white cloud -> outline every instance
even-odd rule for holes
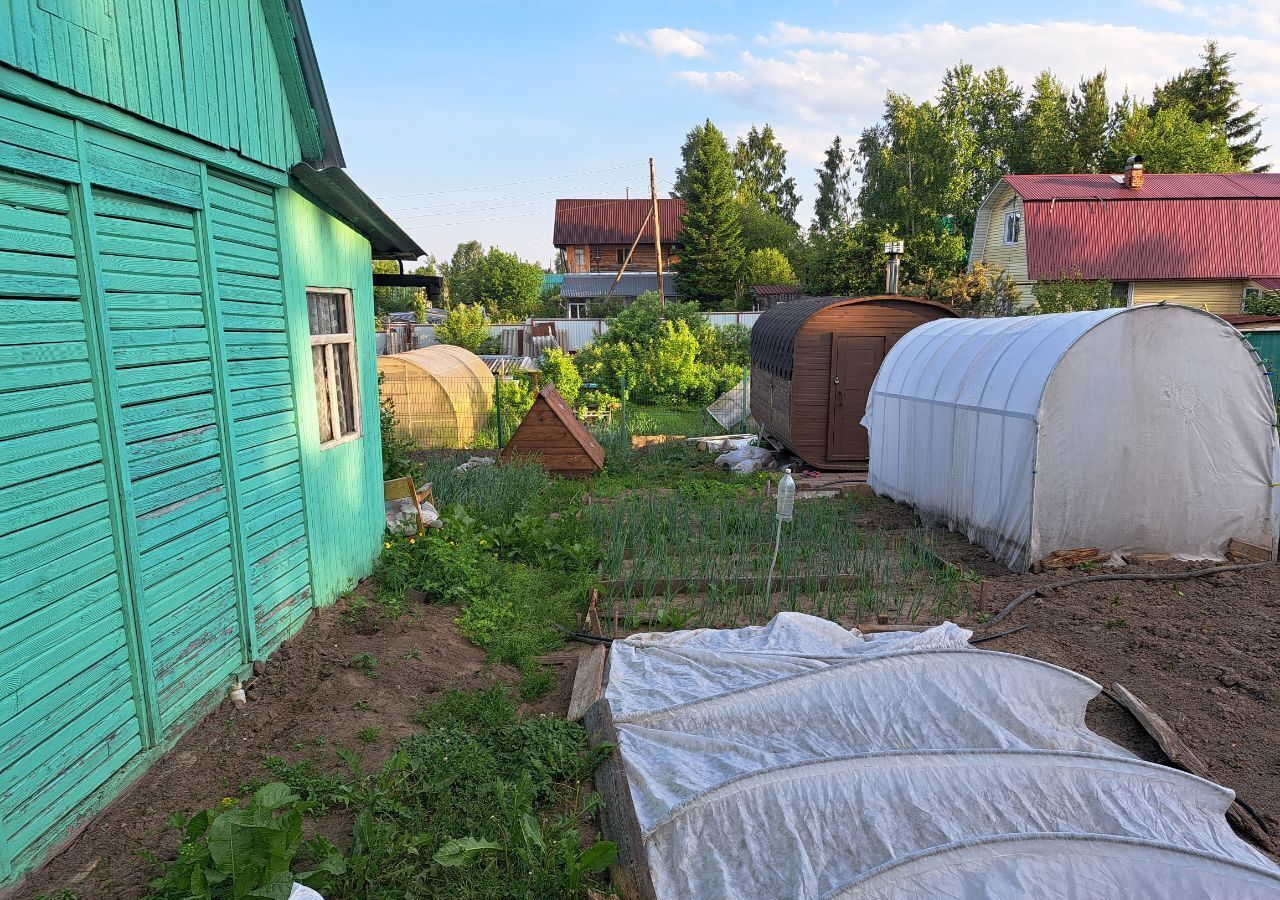
[[[735,39],[733,35],[713,35],[690,29],[677,29],[662,27],[647,30],[641,34],[629,33],[620,33],[615,39],[620,43],[637,48],[661,57],[675,56],[686,59],[705,57],[710,55],[709,46],[716,43],[724,43]]]
[[[1117,100],[1126,89],[1135,97],[1149,96],[1154,85],[1197,63],[1205,37],[1165,30],[1078,22],[987,24],[964,28],[945,23],[903,28],[893,32],[821,31],[777,21],[730,65],[683,69],[675,76],[693,88],[729,99],[759,117],[768,119],[780,133],[794,132],[803,147],[792,149],[797,161],[817,162],[831,135],[838,133],[853,141],[862,128],[878,119],[888,89],[922,100],[935,95],[944,70],[962,60],[980,69],[1002,64],[1015,82],[1028,86],[1038,72],[1048,67],[1069,86],[1105,67],[1110,91]],[[1272,129],[1280,128],[1280,73],[1274,69],[1274,43],[1256,36],[1265,32],[1242,19],[1239,32],[1220,35],[1223,48],[1238,53],[1234,63],[1245,103],[1260,106]],[[1244,7],[1236,3],[1226,7],[1185,7],[1188,17],[1207,9],[1223,23]],[[1254,24],[1276,4],[1262,0],[1244,0]],[[1171,8],[1177,0],[1147,0]],[[1278,145],[1272,158],[1280,157]]]

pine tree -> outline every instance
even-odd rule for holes
[[[738,179],[740,193],[745,201],[754,202],[767,212],[774,213],[795,224],[795,212],[801,200],[796,192],[796,180],[786,176],[786,150],[778,141],[770,125],[766,123],[762,130],[752,126],[745,138],[738,138],[733,158],[734,172]]]
[[[1069,104],[1067,94],[1061,83],[1046,69],[1033,82],[1032,94],[1020,119],[1013,153],[1012,170],[1018,173],[1062,173],[1069,170],[1071,152],[1068,140]]]
[[[1261,125],[1256,108],[1243,110],[1237,83],[1232,77],[1231,61],[1236,54],[1222,52],[1216,41],[1208,40],[1202,53],[1202,66],[1188,69],[1156,89],[1153,104],[1154,111],[1184,104],[1192,121],[1213,126],[1228,143],[1237,166],[1242,170],[1250,169],[1256,157],[1270,148],[1261,146]],[[1262,166],[1253,170],[1264,171],[1269,167]]]
[[[814,218],[811,231],[826,235],[835,227],[849,224],[852,216],[851,161],[840,136],[836,135],[826,153],[822,166],[815,170],[818,177],[818,193],[815,201]]]
[[[686,202],[681,239],[681,255],[676,289],[683,300],[696,302],[703,307],[716,306],[734,298],[743,265],[743,250],[741,242],[732,158],[724,134],[709,120],[690,131],[682,148],[682,163],[677,172],[676,191]]]
[[[1111,116],[1106,87],[1106,74],[1105,69],[1092,77],[1082,79],[1078,89],[1072,93],[1069,104],[1070,154],[1070,171],[1077,173],[1101,173],[1111,125]]]

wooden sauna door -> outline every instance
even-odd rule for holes
[[[860,422],[865,412],[872,384],[885,355],[885,339],[884,335],[870,336],[851,336],[833,335],[830,402],[828,426],[828,457],[833,460],[867,459],[869,455],[869,434]]]

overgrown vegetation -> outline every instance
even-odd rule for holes
[[[418,468],[409,455],[417,447],[412,440],[402,435],[397,427],[398,423],[394,402],[390,397],[382,395],[379,404],[380,432],[383,476],[384,480],[418,475]],[[383,381],[383,375],[379,373],[378,378],[379,390]]]
[[[189,897],[284,899],[288,894],[287,876],[321,889],[330,900],[401,900],[407,898],[462,900],[582,898],[616,857],[616,846],[601,840],[586,845],[580,827],[595,811],[599,799],[583,788],[609,746],[589,752],[583,727],[556,717],[521,718],[503,686],[481,692],[451,691],[417,717],[423,731],[400,741],[379,771],[366,771],[358,754],[338,747],[336,754],[346,771],[331,775],[321,773],[311,759],[290,765],[269,757],[263,766],[281,782],[262,786],[242,811],[230,797],[218,808],[187,822],[179,817],[172,823],[187,835],[158,885],[155,900],[185,900]],[[320,839],[302,845],[297,839],[303,814],[323,815],[339,810],[356,811],[350,849],[345,858]],[[204,871],[216,876],[230,860],[244,865],[217,883],[229,886],[222,893],[187,892]],[[313,871],[293,873],[288,865],[305,854],[320,861]],[[361,731],[362,742],[376,741],[378,728]],[[225,846],[228,833],[235,847]]]
[[[317,890],[325,890],[346,872],[346,861],[326,839],[316,838],[304,845],[301,839],[302,816],[310,806],[284,784],[276,782],[259,787],[245,804],[229,796],[212,809],[205,810],[188,819],[177,813],[168,822],[183,835],[173,861],[152,860],[164,868],[163,876],[152,882],[152,900],[241,900],[287,900],[295,881]],[[315,867],[296,872],[294,863],[301,859],[313,859]]]
[[[1057,313],[1106,309],[1125,305],[1124,299],[1113,296],[1111,282],[1103,276],[1090,282],[1077,274],[1073,277],[1066,277],[1056,280],[1041,280],[1036,282],[1034,313]]]
[[[1280,316],[1280,291],[1264,291],[1246,295],[1243,304],[1243,313],[1247,315],[1257,315]]]

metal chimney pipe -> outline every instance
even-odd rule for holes
[[[899,294],[900,268],[900,259],[904,250],[904,243],[899,240],[884,243],[884,251],[887,256],[886,269],[886,294],[895,295]]]

